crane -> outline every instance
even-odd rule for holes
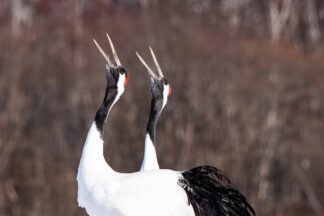
[[[171,87],[167,80],[164,76],[153,51],[151,47],[149,47],[152,56],[158,71],[158,76],[155,74],[137,52],[135,53],[147,69],[150,75],[150,88],[152,95],[151,103],[151,107],[148,121],[147,126],[145,138],[144,156],[140,171],[141,170],[146,170],[159,169],[159,166],[156,151],[155,134],[156,126],[159,116],[167,102],[168,97],[171,93]]]

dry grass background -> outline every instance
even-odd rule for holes
[[[105,90],[104,61],[92,42],[93,37],[108,50],[105,32],[109,33],[115,44],[119,56],[130,76],[130,81],[123,96],[111,113],[105,133],[105,157],[114,169],[123,172],[133,172],[139,169],[143,153],[144,135],[151,97],[146,72],[134,54],[136,49],[149,61],[148,44],[154,48],[165,76],[169,79],[173,90],[158,124],[157,130],[158,156],[161,167],[182,170],[196,165],[209,164],[222,169],[254,205],[257,215],[299,215],[312,216],[324,214],[324,171],[324,118],[324,64],[323,37],[315,38],[309,32],[307,17],[301,12],[303,1],[292,0],[276,1],[255,1],[202,1],[198,0],[176,1],[106,1],[102,0],[92,1],[3,0],[0,6],[0,171],[0,215],[26,215],[30,216],[51,215],[85,215],[84,210],[77,207],[76,196],[77,185],[75,178],[84,140],[96,110],[100,104]],[[272,3],[281,8],[290,1],[297,11],[283,24],[285,28],[279,36],[270,29],[268,11]],[[323,4],[319,1],[314,1],[319,30],[323,29]],[[225,2],[233,3],[229,8]]]

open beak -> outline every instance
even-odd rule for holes
[[[146,68],[149,75],[153,78],[158,78],[156,75],[147,64],[140,55],[136,52],[137,57],[138,57],[141,62]]]
[[[115,67],[110,60],[108,55],[106,55],[106,54],[96,41],[94,38],[93,40],[97,48],[101,54],[102,54],[106,61],[108,66],[111,67]],[[113,44],[107,32],[107,38],[109,42],[113,55],[114,59],[116,63],[116,67],[121,65],[120,61],[116,52]]]
[[[143,59],[136,51],[136,54],[137,56],[141,62],[146,68],[149,75],[153,78],[160,79],[164,77],[164,76],[160,67],[155,56],[153,51],[151,47],[149,47],[149,48],[151,52],[152,57],[155,63],[156,67],[158,71],[159,76],[156,75]]]

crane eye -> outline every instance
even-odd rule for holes
[[[169,83],[166,81],[164,81],[164,85],[167,85]]]
[[[121,69],[120,67],[120,74],[125,74],[126,70],[122,67]]]

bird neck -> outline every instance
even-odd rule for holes
[[[104,99],[101,105],[97,111],[95,117],[94,121],[102,139],[103,139],[104,131],[104,127],[106,123],[107,118],[109,114],[110,109],[111,109],[115,102],[119,99],[118,94],[118,90],[114,88],[112,89],[110,89],[106,88]]]
[[[140,171],[147,170],[152,170],[159,169],[159,166],[156,153],[156,150],[151,139],[149,134],[147,132],[145,138],[145,143],[144,156],[141,167]]]
[[[146,133],[149,135],[152,142],[155,147],[155,135],[156,125],[160,114],[163,108],[163,99],[160,99],[152,98],[151,103],[151,108],[149,118],[147,125],[147,129]]]
[[[107,87],[103,102],[97,111],[92,125],[89,130],[86,141],[84,145],[80,162],[79,169],[79,175],[89,176],[84,178],[88,181],[90,177],[93,178],[88,182],[96,182],[96,176],[100,173],[112,173],[108,171],[113,171],[111,167],[106,163],[103,152],[103,141],[104,127],[110,110],[114,104],[119,98],[120,94],[119,96],[117,89],[108,89]]]

